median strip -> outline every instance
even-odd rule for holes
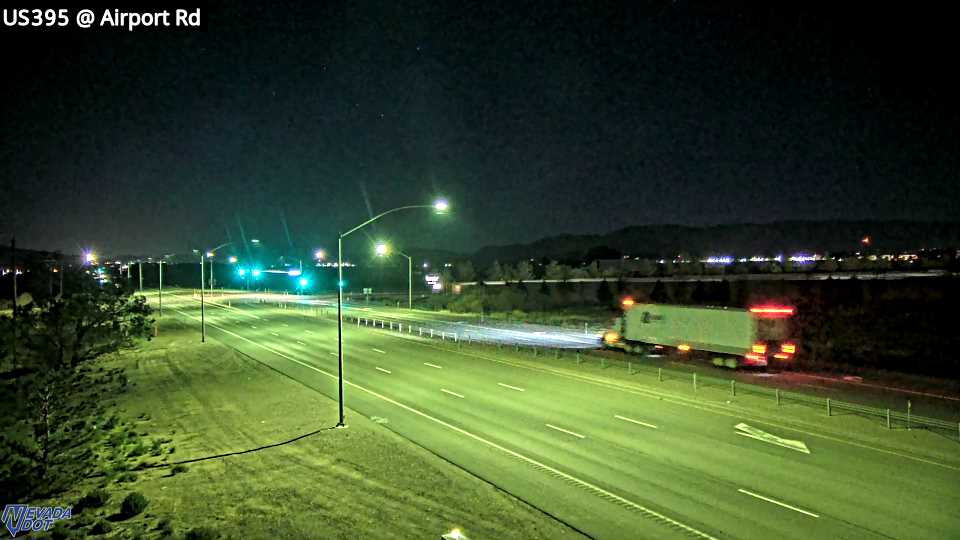
[[[585,439],[585,436],[578,433],[574,432],[555,426],[551,424],[544,424],[548,427],[555,430],[577,437],[581,439]]]
[[[465,396],[449,390],[441,388],[441,391],[450,395],[463,399]]]
[[[376,370],[389,374],[392,374],[392,372],[383,368],[379,367],[375,367]]]
[[[506,388],[521,392],[522,392],[526,391],[522,388],[510,385],[503,383],[498,383],[498,385]]]
[[[423,364],[430,367],[438,369],[442,369],[442,367],[441,366],[426,362],[423,363]]]
[[[799,508],[753,492],[743,489],[738,489],[738,492],[784,507],[815,518],[819,518],[819,515]]]
[[[382,350],[375,348],[371,349],[375,352],[382,354],[386,354],[386,352]]]
[[[629,422],[646,427],[654,429],[658,429],[658,426],[637,420],[627,417],[619,415],[614,415],[615,418],[618,419]]]

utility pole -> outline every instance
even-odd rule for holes
[[[142,296],[143,293],[143,282],[142,261],[138,261],[139,284],[139,291]]]

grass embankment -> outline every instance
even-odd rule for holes
[[[573,532],[530,507],[440,459],[356,413],[350,413],[349,429],[330,429],[337,417],[337,402],[240,355],[212,340],[201,346],[195,328],[187,328],[172,318],[164,319],[159,338],[110,362],[126,367],[133,388],[119,399],[122,419],[132,423],[137,433],[164,441],[158,456],[147,450],[138,460],[146,466],[121,481],[94,479],[65,498],[72,501],[95,487],[104,486],[111,496],[108,505],[82,518],[88,524],[116,513],[122,500],[129,492],[142,492],[150,501],[145,512],[133,518],[114,522],[109,538],[180,538],[197,527],[210,527],[226,538],[434,538],[458,525],[472,538],[561,538],[574,536]]]

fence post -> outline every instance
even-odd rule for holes
[[[445,331],[441,331],[441,337],[442,341],[445,341],[445,335],[446,335]]]
[[[360,318],[357,318],[357,325],[359,328],[361,324],[360,322]]]
[[[696,393],[697,390],[697,374],[695,373],[693,373],[693,388]]]
[[[826,400],[827,414],[829,416],[831,416],[831,403],[830,398],[827,398]]]
[[[912,404],[910,400],[907,400],[907,430],[911,430],[911,414]]]
[[[731,390],[732,396],[736,397],[736,391],[735,380],[731,380]]]
[[[519,344],[515,343],[515,352],[519,352]]]
[[[558,348],[556,349],[555,350],[555,359],[559,359],[559,348]]]
[[[632,362],[628,361],[628,374],[632,374]]]
[[[601,358],[601,368],[604,369],[605,369],[605,360],[602,356]]]
[[[888,407],[886,410],[886,425],[887,429],[891,429],[891,415],[890,410]]]
[[[576,353],[576,364],[579,365],[581,361],[581,354],[579,350],[577,350]]]
[[[662,368],[659,368],[658,366],[658,381],[661,382],[663,381],[662,374]]]
[[[533,348],[533,353],[535,357],[538,356],[538,351],[535,345]]]
[[[422,327],[418,327],[418,334],[421,338],[423,334],[423,331]]]
[[[781,400],[780,391],[779,389],[775,389],[776,402],[778,407],[781,405]]]
[[[433,338],[434,336],[434,331],[431,327],[430,332],[430,338]]]

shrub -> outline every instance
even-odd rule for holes
[[[185,465],[183,464],[177,464],[172,467],[171,472],[173,475],[182,473],[186,472],[189,468]]]
[[[102,489],[96,489],[89,492],[80,498],[77,504],[77,510],[81,511],[88,508],[99,508],[105,506],[110,497],[108,492]]]
[[[169,536],[173,534],[174,528],[170,520],[165,518],[159,521],[157,528],[164,536]]]
[[[190,530],[186,535],[186,540],[216,540],[220,535],[216,530],[206,527],[200,527]]]
[[[120,474],[117,478],[117,482],[122,483],[135,482],[137,478],[135,474],[131,472],[127,472]]]
[[[100,520],[90,529],[90,534],[96,535],[100,535],[108,533],[113,529],[112,525],[108,522]]]
[[[139,514],[145,510],[149,502],[147,498],[141,493],[136,492],[128,494],[121,504],[120,515],[125,518],[129,518]]]

